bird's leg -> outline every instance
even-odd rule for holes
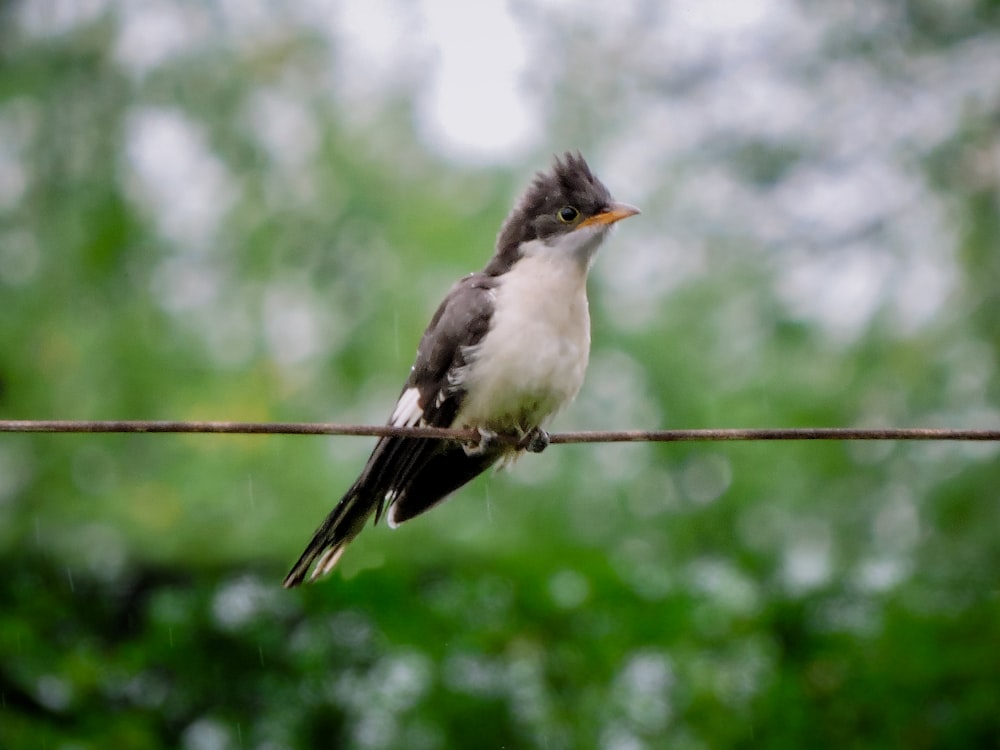
[[[517,445],[518,448],[534,453],[540,453],[546,449],[550,443],[550,437],[547,431],[540,427],[536,427],[531,430],[524,433]]]
[[[464,452],[468,456],[479,456],[494,451],[502,442],[499,438],[498,433],[481,427],[476,427],[475,430],[479,436],[478,441],[467,441],[462,444]]]
[[[496,451],[503,445],[511,446],[509,441],[512,437],[517,439],[513,446],[518,450],[524,450],[534,453],[540,453],[546,449],[550,443],[549,433],[539,426],[527,431],[518,430],[514,435],[501,437],[500,433],[481,427],[474,428],[479,436],[478,440],[463,442],[463,449],[467,456],[477,456]]]

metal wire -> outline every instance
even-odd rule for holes
[[[54,420],[0,420],[0,432],[19,433],[176,433],[323,435],[367,436],[385,437],[390,436],[436,439],[478,440],[479,434],[473,431],[426,427],[405,427],[319,423],[285,423],[206,421],[156,421],[134,420],[89,421]],[[724,428],[718,429],[634,430],[610,431],[574,431],[550,434],[551,444],[645,442],[837,440],[948,441],[1000,441],[1000,429],[894,428]],[[516,436],[509,436],[510,442],[516,442]]]

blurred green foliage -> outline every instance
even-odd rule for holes
[[[348,438],[130,435],[0,435],[0,748],[444,748],[986,747],[1000,745],[1000,563],[997,447],[944,444],[809,444],[561,446],[525,459],[509,474],[479,480],[441,508],[391,534],[382,526],[364,532],[329,582],[289,593],[278,587],[285,569],[361,465],[371,442]],[[424,322],[452,280],[482,264],[514,193],[545,154],[506,172],[453,163],[436,154],[415,135],[413,81],[383,95],[366,121],[327,88],[325,42],[318,33],[285,29],[243,46],[218,28],[218,42],[145,71],[129,70],[114,52],[124,10],[112,8],[47,33],[26,1],[0,7],[0,413],[6,418],[144,418],[382,422],[406,372]],[[915,213],[942,210],[952,242],[928,266],[955,276],[936,315],[911,326],[887,296],[848,334],[800,311],[782,292],[782,274],[819,258],[833,279],[843,266],[837,248],[766,246],[733,210],[732,224],[695,220],[678,259],[661,257],[670,205],[683,203],[704,162],[642,183],[644,215],[610,242],[593,282],[594,350],[586,392],[558,424],[600,429],[676,426],[996,425],[1000,395],[998,132],[1000,102],[993,96],[962,113],[959,128],[911,159],[931,187]],[[698,77],[679,82],[628,57],[619,37],[539,23],[562,65],[552,87],[552,138],[606,154],[614,132],[674,85],[698,94]],[[995,2],[945,12],[932,3],[904,3],[890,22],[866,25],[850,15],[830,34],[829,59],[895,71],[904,55],[998,41]],[[709,150],[763,196],[780,191],[815,154],[816,145],[802,137],[719,140]],[[916,262],[909,246],[876,220],[867,238],[878,251]],[[290,156],[274,146],[265,123],[276,112],[291,116]],[[621,281],[642,247],[656,249],[649,272]],[[618,197],[637,202],[628,182],[608,180]],[[335,68],[335,83],[358,73]]]

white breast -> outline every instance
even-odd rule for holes
[[[542,254],[521,258],[512,270],[504,275],[495,293],[495,306],[490,330],[479,344],[468,352],[470,362],[460,381],[467,395],[455,422],[456,426],[483,427],[497,431],[528,430],[538,426],[574,398],[582,384],[589,356],[590,326],[586,289],[586,267],[570,259]]]

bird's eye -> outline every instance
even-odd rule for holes
[[[558,213],[558,217],[561,222],[568,224],[573,222],[579,215],[579,211],[575,208],[571,206],[565,206]]]

